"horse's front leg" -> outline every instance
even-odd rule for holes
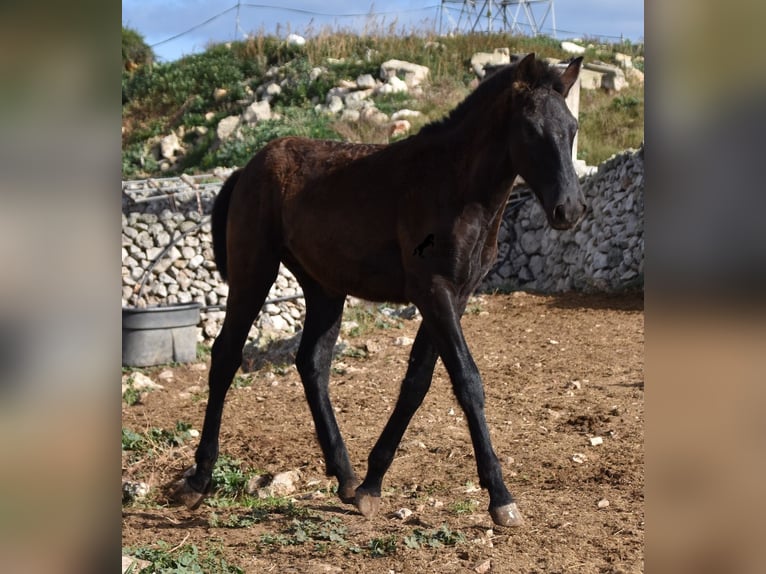
[[[492,447],[484,410],[485,397],[481,376],[468,348],[460,324],[460,318],[465,306],[465,301],[457,301],[450,287],[437,285],[428,298],[419,305],[423,318],[423,322],[436,346],[448,373],[457,399],[465,414],[471,436],[481,486],[487,489],[490,497],[489,511],[494,522],[499,525],[510,526],[521,525],[522,519],[513,498],[504,483],[500,463]]]
[[[373,516],[378,510],[381,493],[382,480],[393,460],[397,448],[412,417],[421,404],[430,386],[435,365],[438,356],[427,332],[421,325],[411,350],[408,369],[402,384],[395,408],[379,439],[369,455],[367,476],[356,492],[356,504],[361,513],[368,517]]]
[[[333,349],[339,333],[345,297],[330,297],[324,294],[319,287],[304,279],[302,284],[306,300],[306,315],[302,337],[296,359],[296,366],[301,377],[308,403],[314,420],[317,436],[324,455],[327,475],[338,478],[338,496],[344,503],[354,502],[355,491],[359,482],[353,470],[346,447],[340,432],[329,396],[329,379]]]

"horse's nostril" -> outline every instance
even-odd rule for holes
[[[566,220],[565,212],[565,208],[563,204],[558,204],[560,205],[555,206],[553,212],[553,220],[557,222],[562,222]]]

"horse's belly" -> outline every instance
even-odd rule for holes
[[[291,259],[295,260],[304,271],[327,290],[339,294],[348,294],[367,300],[376,301],[405,302],[404,272],[398,247],[394,244],[380,248],[342,248],[337,245],[324,245],[320,240],[301,249],[290,248]]]

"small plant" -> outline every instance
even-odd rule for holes
[[[368,549],[371,557],[376,558],[383,557],[387,555],[396,553],[397,549],[397,539],[395,535],[384,536],[386,537],[374,538],[368,543]]]
[[[197,343],[196,352],[197,359],[201,361],[207,360],[210,356],[212,351],[211,347],[203,344],[204,343]]]
[[[622,96],[615,96],[611,103],[610,107],[615,110],[637,110],[641,103],[640,99],[633,95],[624,95]]]
[[[132,378],[128,383],[127,389],[123,392],[122,397],[123,401],[129,406],[133,406],[140,403],[141,395],[139,390],[133,387]]]
[[[192,544],[187,544],[177,548],[171,548],[169,544],[161,540],[156,543],[156,548],[140,548],[132,550],[126,548],[124,552],[142,560],[150,561],[150,565],[140,570],[134,569],[133,574],[230,574],[245,574],[242,569],[226,562],[224,558],[220,556],[220,551],[210,550],[204,553],[200,552],[197,546]]]
[[[307,511],[301,511],[299,516],[295,517],[279,534],[265,534],[260,537],[260,544],[267,547],[274,546],[289,546],[313,544],[315,551],[324,553],[328,551],[330,545],[336,545],[356,554],[362,550],[357,546],[350,544],[346,538],[348,531],[339,518],[324,519]]]
[[[477,506],[477,502],[473,500],[467,499],[469,500],[458,501],[450,505],[450,509],[455,513],[459,515],[460,514],[469,514],[474,512]]]
[[[178,421],[173,429],[169,429],[152,428],[142,434],[136,432],[126,428],[122,428],[122,450],[140,453],[146,453],[152,455],[171,447],[178,447],[191,437],[191,424],[182,421]]]
[[[145,442],[145,440],[143,436],[127,428],[122,428],[122,451],[137,451],[141,450]]]
[[[253,380],[252,376],[244,375],[236,375],[232,383],[233,388],[239,389],[252,386]]]
[[[469,304],[466,310],[466,314],[473,315],[478,315],[481,313],[482,309],[481,305],[478,303],[473,303]]]
[[[427,530],[415,529],[411,535],[404,538],[404,542],[407,547],[413,549],[417,549],[425,546],[433,548],[439,548],[443,546],[453,546],[459,543],[464,543],[466,539],[465,535],[460,532],[452,532],[447,525],[442,525],[439,529],[433,530]]]
[[[242,462],[223,456],[218,459],[212,473],[212,480],[214,492],[214,498],[228,498],[232,499],[240,496],[244,493],[247,483],[254,473],[246,473],[241,467]]]

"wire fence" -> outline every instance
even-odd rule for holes
[[[269,10],[279,11],[288,14],[298,14],[315,18],[351,19],[356,18],[369,18],[393,16],[400,16],[415,13],[425,13],[429,12],[433,14],[432,30],[436,32],[441,17],[445,11],[456,11],[458,8],[450,8],[443,2],[415,8],[401,8],[396,10],[382,11],[371,9],[365,12],[332,13],[277,5],[242,2],[237,3],[219,12],[200,23],[160,41],[150,44],[150,47],[155,48],[176,40],[210,24],[229,14],[236,13],[236,19],[235,34],[241,31],[240,22],[240,10],[245,9],[258,11]],[[559,33],[571,37],[575,36],[597,38],[607,40],[623,40],[623,36],[577,32],[556,27],[542,27],[538,32],[556,37]],[[517,21],[513,24],[515,28],[523,28],[532,33],[536,31],[533,26],[525,22]],[[453,6],[461,5],[461,3],[455,2]]]

